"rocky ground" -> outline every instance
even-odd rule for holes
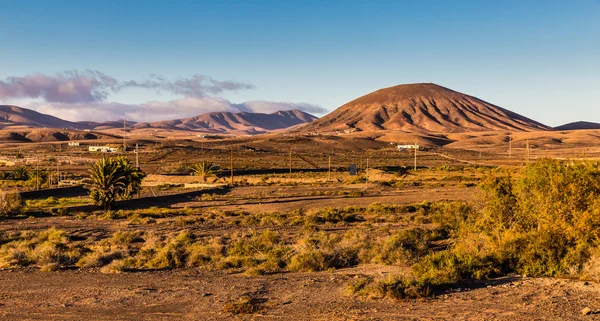
[[[348,295],[344,289],[359,274],[368,270],[376,271],[378,266],[317,273],[290,273],[261,276],[248,276],[221,272],[188,270],[114,274],[108,275],[93,271],[72,271],[42,272],[31,270],[8,271],[0,272],[0,315],[2,320],[225,320],[230,319],[251,320],[493,320],[600,320],[600,285],[576,281],[555,279],[505,278],[468,288],[461,288],[429,300],[405,301],[359,298]],[[233,314],[229,305],[245,297],[251,297],[257,311],[250,314]],[[591,310],[588,315],[581,314],[584,307]]]

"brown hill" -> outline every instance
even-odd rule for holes
[[[317,118],[299,110],[286,110],[269,114],[241,112],[240,113],[220,112],[209,113],[189,118],[154,122],[150,123],[138,123],[127,121],[127,127],[137,129],[152,128],[199,131],[213,133],[246,134],[257,134],[291,127],[313,121]],[[60,118],[16,106],[0,105],[0,130],[14,130],[38,128],[55,128],[75,130],[99,130],[120,129],[124,126],[122,120],[105,122],[101,123],[90,121],[71,122]]]
[[[344,105],[320,119],[302,127],[301,131],[379,131],[390,130],[395,131],[441,133],[501,130],[521,131],[544,130],[550,129],[549,127],[523,116],[468,95],[431,83],[402,85],[381,89],[354,100]]]
[[[40,113],[29,109],[8,105],[0,105],[0,129],[23,128],[57,128],[78,129],[82,129],[85,127],[80,124],[68,121],[49,115]]]
[[[585,121],[577,121],[579,122],[574,122],[555,127],[553,128],[556,130],[585,130],[596,129],[600,129],[600,123],[589,122]]]
[[[0,142],[54,142],[58,141],[81,140],[117,139],[121,137],[120,136],[97,132],[74,130],[59,130],[51,128],[43,129],[45,128],[26,128],[22,129],[12,129],[0,130]]]
[[[318,118],[314,116],[299,110],[286,110],[269,114],[241,112],[237,113],[225,112],[214,112],[188,118],[148,123],[139,123],[133,127],[137,129],[150,128],[190,130],[213,133],[252,134],[264,133],[310,122]]]

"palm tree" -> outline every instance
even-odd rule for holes
[[[89,170],[89,178],[85,188],[90,189],[90,196],[94,204],[100,206],[106,210],[110,209],[114,204],[118,198],[124,191],[127,187],[127,180],[120,170],[120,163],[111,158],[102,158],[94,163]]]
[[[215,176],[215,166],[214,164],[207,161],[200,161],[190,166],[190,168],[194,174],[194,176],[199,176],[202,180],[204,183],[208,177],[212,177]]]
[[[13,179],[16,180],[26,180],[29,178],[29,174],[26,167],[22,166],[18,166],[20,167],[15,167],[13,171]]]
[[[138,168],[133,167],[128,159],[124,157],[116,158],[104,158],[93,164],[89,171],[89,178],[86,184],[86,188],[90,190],[90,195],[95,205],[101,206],[105,209],[110,209],[118,199],[129,199],[139,191],[141,187],[141,183],[146,174]]]
[[[40,188],[47,188],[49,184],[48,183],[49,174],[47,170],[38,170],[36,169],[27,174],[28,176],[28,184],[33,187]]]
[[[125,177],[125,181],[126,187],[123,192],[121,196],[122,199],[129,199],[133,197],[140,190],[142,181],[146,174],[138,168],[131,166],[130,160],[124,157],[119,157],[115,160],[119,163],[120,173]]]

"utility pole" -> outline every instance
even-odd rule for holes
[[[289,173],[292,174],[292,149],[290,146],[289,159]]]
[[[60,167],[59,169],[60,161],[58,155],[57,157],[57,188],[59,187],[60,177]]]
[[[331,181],[331,154],[329,157],[328,172],[328,181]]]
[[[369,182],[369,178],[368,174],[369,168],[369,159],[367,155],[366,162],[366,183],[365,190],[367,190]]]
[[[415,146],[414,146],[415,151],[414,156],[414,171],[418,170],[417,169],[417,153],[418,147],[417,142],[415,142]]]
[[[39,169],[39,156],[37,156],[36,159],[36,189],[40,190],[39,189],[39,184],[40,186],[39,181],[40,176]]]
[[[135,154],[136,156],[136,168],[140,169],[139,159],[138,144],[137,142],[136,144]]]
[[[331,181],[331,162],[333,154],[333,146],[332,148],[330,156],[329,154],[328,169],[328,181]]]
[[[363,169],[363,156],[361,152],[360,157],[360,166],[359,171],[362,171]]]
[[[527,138],[526,145],[526,162],[529,163],[530,159],[530,154],[529,141]]]
[[[230,183],[233,187],[234,181],[234,176],[233,159],[233,150],[230,150]]]
[[[123,152],[126,152],[127,148],[126,143],[126,118],[124,118],[123,123]]]

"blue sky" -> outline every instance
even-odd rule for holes
[[[153,1],[0,1],[0,81],[9,82],[9,78],[43,75],[51,78],[66,71],[97,71],[119,82],[119,89],[101,87],[107,93],[82,101],[66,101],[16,94],[0,96],[0,103],[15,103],[68,118],[89,118],[97,108],[107,110],[98,117],[117,118],[123,109],[128,110],[127,117],[142,120],[162,119],[161,107],[167,117],[191,116],[212,109],[266,111],[299,103],[320,115],[372,90],[404,83],[433,82],[480,98],[550,125],[579,120],[600,121],[600,0],[456,1]],[[189,79],[195,75],[204,75],[203,83],[211,88],[195,94],[194,99],[174,88],[175,81]],[[146,82],[152,73],[165,81],[151,86],[124,86],[127,81]],[[241,85],[222,89],[225,80]]]

